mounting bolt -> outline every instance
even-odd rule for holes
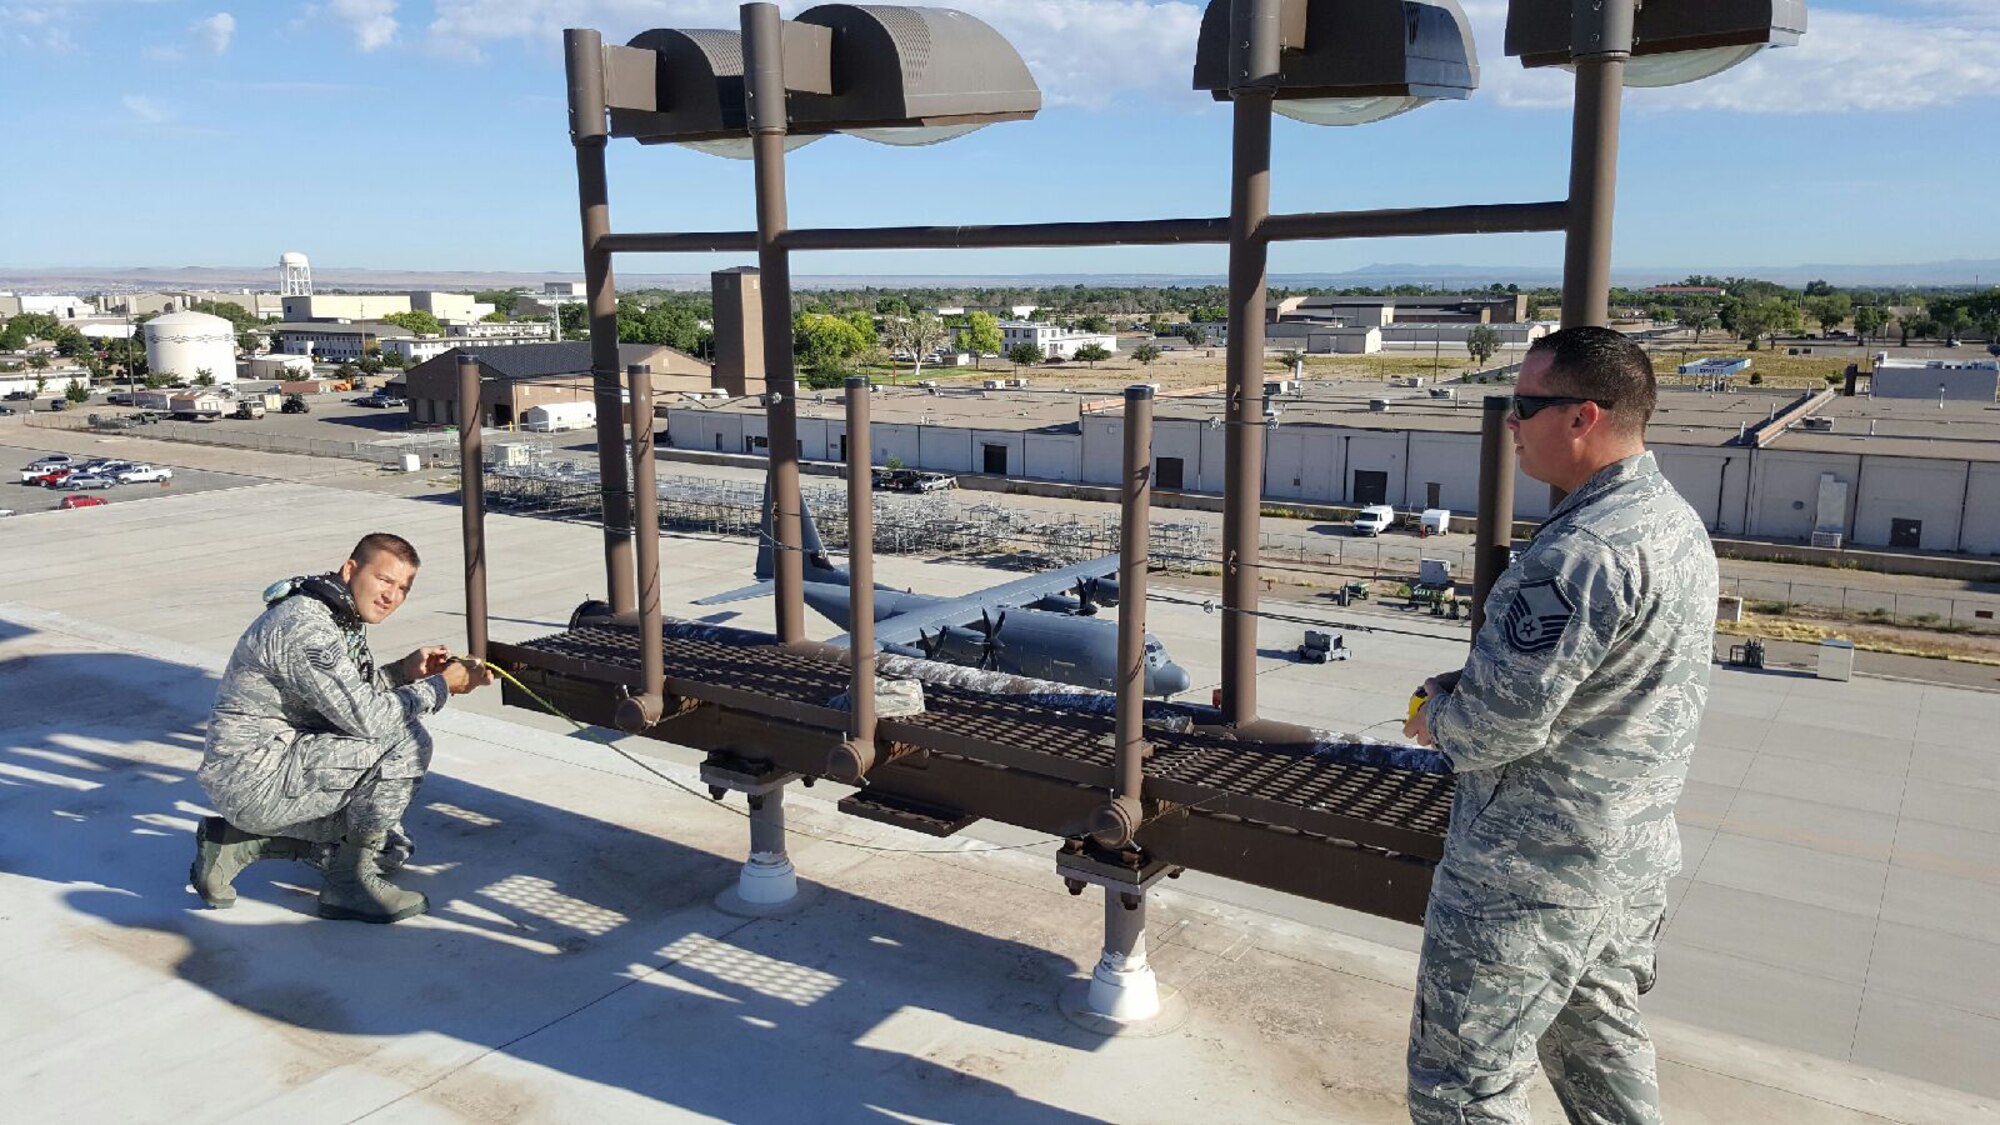
[[[1121,906],[1128,911],[1135,911],[1142,905],[1143,897],[1138,894],[1120,892],[1119,899]]]
[[[1086,886],[1085,882],[1081,879],[1065,877],[1064,881],[1067,889],[1072,896],[1081,896]]]
[[[813,787],[817,779],[811,775],[807,775],[800,778],[804,787],[809,788]]]
[[[725,787],[714,785],[709,785],[708,790],[711,799],[718,801],[722,800],[727,792]]]
[[[1166,874],[1169,879],[1179,879],[1184,872],[1185,868],[1175,867],[1169,869]]]
[[[749,807],[752,812],[762,811],[765,801],[764,796],[758,795],[752,795],[747,798]]]

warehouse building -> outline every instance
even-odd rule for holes
[[[2000,393],[2000,359],[1921,359],[1913,360],[1877,358],[1870,379],[1871,394],[1878,398],[1921,399],[1992,404]]]
[[[535,406],[592,401],[591,345],[586,341],[491,346],[484,344],[456,347],[405,372],[402,389],[413,422],[431,425],[456,425],[458,386],[457,364],[460,353],[473,355],[480,363],[481,397],[488,425],[505,428],[522,423],[524,413]],[[668,347],[628,344],[619,346],[620,369],[641,363],[651,366],[655,396],[672,399],[689,392],[707,394],[712,383],[707,363]]]
[[[1716,535],[1895,549],[2000,555],[2000,411],[1979,404],[1926,402],[1664,387],[1649,437],[1663,470]],[[1264,495],[1268,500],[1351,505],[1384,503],[1408,510],[1439,506],[1465,515],[1476,512],[1481,386],[1385,389],[1381,383],[1307,382],[1301,394],[1274,398],[1266,438]],[[912,468],[1114,486],[1122,466],[1122,399],[1101,393],[878,388],[871,439],[878,463],[893,456]],[[1224,400],[1218,395],[1160,397],[1155,411],[1155,486],[1164,491],[1220,493],[1224,477]],[[759,454],[769,451],[763,406],[753,400],[675,405],[669,412],[666,441],[676,448]],[[799,415],[800,455],[809,460],[842,461],[846,439],[842,394],[830,391],[801,395]],[[1522,475],[1516,481],[1517,518],[1538,520],[1549,514],[1548,488]]]

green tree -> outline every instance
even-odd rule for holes
[[[509,313],[496,310],[496,311],[483,315],[480,319],[482,323],[505,323],[510,321],[511,317]]]
[[[1717,327],[1719,322],[1716,306],[1706,301],[1699,301],[1683,305],[1677,312],[1677,318],[1683,326],[1693,331],[1695,335],[1695,342],[1699,344],[1703,335],[1707,330]]]
[[[60,326],[52,338],[56,345],[57,354],[67,358],[74,358],[89,352],[89,341],[76,329],[66,326]]]
[[[193,381],[194,385],[202,387],[213,387],[216,381],[212,369],[204,367],[198,368]]]
[[[245,331],[237,334],[238,351],[246,355],[254,354],[261,342],[261,337],[254,333]]]
[[[1095,363],[1110,358],[1112,353],[1101,345],[1093,343],[1078,347],[1071,358],[1082,361],[1094,368]]]
[[[413,310],[408,312],[389,314],[379,318],[384,322],[394,324],[420,336],[438,336],[442,334],[442,326],[431,312],[420,310]]]
[[[941,319],[931,313],[920,313],[912,316],[887,318],[884,326],[883,343],[893,350],[911,355],[913,366],[913,379],[919,375],[924,358],[943,348],[949,341],[949,333]]]
[[[1161,347],[1149,342],[1138,345],[1132,352],[1133,359],[1142,365],[1148,367],[1160,358],[1163,353]]]
[[[1198,346],[1203,344],[1208,337],[1202,328],[1195,324],[1190,324],[1182,330],[1180,334],[1185,341],[1191,345]]]
[[[1852,310],[1852,305],[1848,298],[1832,294],[1810,296],[1805,303],[1805,315],[1820,324],[1822,335],[1829,334],[1847,319]]]
[[[48,383],[48,379],[47,375],[38,372],[34,379],[35,394],[38,396],[45,393]]]
[[[834,372],[842,370],[842,362],[864,350],[869,345],[854,324],[842,317],[823,313],[801,313],[794,320],[794,352],[800,367],[809,372]]]
[[[368,355],[359,360],[357,366],[363,374],[373,375],[381,373],[386,366],[386,362],[380,355]]]
[[[912,315],[913,309],[909,302],[900,296],[886,296],[877,300],[874,307],[874,312],[878,315],[886,317],[906,317]]]
[[[879,341],[880,334],[874,317],[864,311],[857,310],[846,315],[845,319],[852,325],[863,342],[861,350],[875,347]]]
[[[1110,320],[1101,314],[1090,314],[1082,317],[1076,322],[1076,327],[1082,331],[1094,333],[1107,333],[1112,331],[1112,326]]]
[[[1155,314],[1148,319],[1148,330],[1154,337],[1168,335],[1169,323],[1166,316]]]
[[[1737,311],[1735,332],[1746,341],[1750,350],[1757,350],[1763,337],[1786,331],[1797,331],[1803,322],[1799,308],[1783,298],[1771,297],[1747,303]]]
[[[1856,333],[1865,346],[1879,332],[1883,329],[1889,318],[1884,309],[1875,305],[1863,305],[1854,307],[1853,316]]]
[[[26,361],[29,368],[38,372],[44,371],[52,364],[46,353],[37,351],[28,355]]]
[[[1044,357],[1040,349],[1032,343],[1022,342],[1014,345],[1007,350],[1006,357],[1013,365],[1016,371],[1022,366],[1033,366],[1041,363]]]
[[[1466,348],[1476,366],[1483,367],[1500,350],[1501,338],[1497,330],[1486,324],[1480,324],[1469,330],[1466,341]]]
[[[976,364],[984,355],[1000,353],[1004,345],[1004,337],[997,318],[989,313],[976,311],[969,314],[966,326],[961,337],[961,344],[974,354]]]
[[[1970,318],[1962,305],[1956,303],[1938,302],[1931,314],[1931,318],[1936,324],[1935,333],[1940,335],[1948,341],[1955,341],[1970,324]]]
[[[16,317],[7,321],[0,328],[0,351],[17,352],[24,348],[29,341],[29,336],[25,325],[21,324],[21,317]]]
[[[589,328],[589,309],[582,301],[558,306],[557,313],[558,339],[581,339],[588,335]]]
[[[503,314],[502,319],[511,317],[523,295],[520,289],[507,289],[503,290],[489,290],[476,292],[473,296],[475,302],[493,304],[498,313]]]
[[[189,310],[221,317],[230,321],[236,331],[241,332],[260,324],[259,319],[241,304],[234,302],[217,302],[202,301],[193,303]]]
[[[89,390],[85,384],[76,380],[71,380],[66,387],[64,393],[66,400],[74,404],[79,404],[87,401],[90,395]]]

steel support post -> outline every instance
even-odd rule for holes
[[[654,444],[653,384],[649,365],[637,364],[627,367],[628,423],[631,435],[631,469],[634,488],[633,531],[635,541],[640,667],[643,690],[621,702],[616,715],[619,727],[629,733],[641,733],[659,721],[664,709],[664,646],[660,578],[660,544]]]
[[[849,560],[850,701],[847,740],[830,755],[828,773],[834,780],[856,783],[875,765],[875,724],[876,650],[874,629],[873,552],[874,526],[872,500],[871,383],[865,376],[850,376],[845,380],[846,454]]]
[[[780,784],[764,794],[749,796],[751,839],[749,858],[740,872],[737,890],[743,902],[755,906],[774,906],[791,901],[798,893],[795,869],[787,855],[784,810],[784,786]]]
[[[1105,938],[1100,960],[1092,973],[1087,1000],[1089,1009],[1097,1015],[1121,1022],[1146,1021],[1160,1014],[1161,1004],[1156,976],[1148,961],[1145,933],[1147,907],[1145,890],[1130,895],[1108,886],[1104,888]],[[1127,907],[1128,900],[1137,904]]]
[[[1507,420],[1511,405],[1510,395],[1488,395],[1482,402],[1480,461],[1474,555],[1474,587],[1471,622],[1471,634],[1476,637],[1485,621],[1487,598],[1493,586],[1510,561],[1514,510],[1515,454]]]
[[[1144,762],[1150,750],[1144,738],[1143,713],[1146,681],[1145,642],[1151,494],[1154,392],[1150,386],[1137,385],[1126,388],[1124,406],[1124,461],[1122,474],[1117,652],[1117,699],[1115,717],[1115,782],[1113,796],[1093,819],[1092,834],[1100,846],[1113,849],[1131,846],[1143,821]]]
[[[635,571],[630,525],[630,495],[624,456],[624,433],[621,414],[616,306],[611,254],[600,242],[610,231],[606,161],[607,130],[604,58],[600,33],[592,29],[570,29],[564,32],[571,137],[575,148],[591,351],[591,366],[606,565],[607,596],[614,613],[632,613],[635,608]]]
[[[484,472],[482,430],[481,385],[478,360],[462,353],[457,360],[462,522],[467,641],[466,655],[482,660],[486,657],[488,634],[488,600],[483,520],[484,510]]]
[[[1562,312],[1563,327],[1607,324],[1619,130],[1624,70],[1631,51],[1635,0],[1593,0],[1576,3],[1572,39],[1575,74],[1568,226],[1566,233]]]
[[[1272,100],[1279,69],[1279,0],[1233,0],[1230,75],[1233,104],[1227,363],[1226,477],[1223,540],[1222,701],[1225,721],[1240,727],[1256,721],[1257,590],[1264,439],[1263,353],[1265,340],[1267,243],[1261,226],[1269,214]]]
[[[773,501],[776,634],[782,644],[804,640],[803,565],[801,527],[801,499],[789,255],[777,242],[788,226],[784,145],[787,123],[782,50],[782,21],[776,4],[750,2],[741,7],[745,99],[753,145],[758,260],[761,273],[768,449]]]

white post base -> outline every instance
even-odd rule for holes
[[[1147,961],[1142,940],[1132,956],[1123,956],[1106,949],[1089,982],[1087,1001],[1089,1011],[1101,1017],[1121,1022],[1148,1021],[1161,1013],[1161,1005],[1156,976]]]
[[[797,896],[798,885],[794,867],[784,854],[753,853],[741,870],[737,887],[737,894],[741,901],[751,906],[774,906],[789,902]]]

